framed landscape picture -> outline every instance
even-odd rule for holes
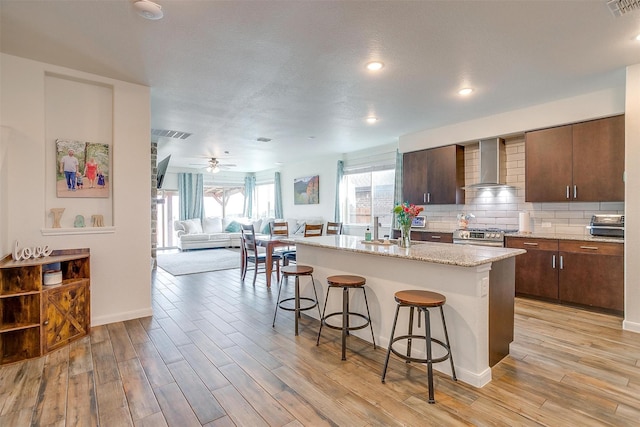
[[[109,198],[109,170],[110,166],[109,145],[81,141],[56,139],[56,197],[83,198]]]
[[[294,179],[294,204],[319,204],[319,175]]]

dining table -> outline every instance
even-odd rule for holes
[[[269,235],[260,236],[256,235],[256,246],[265,248],[266,262],[265,261],[266,284],[267,288],[271,286],[271,278],[273,270],[273,252],[276,247],[289,246],[295,246],[295,243],[293,239],[287,236]],[[244,257],[242,259],[244,263]]]

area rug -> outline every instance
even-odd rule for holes
[[[158,266],[169,273],[175,276],[199,273],[213,271],[238,268],[240,267],[240,252],[226,249],[211,249],[207,250],[196,250],[167,254],[158,254],[157,259]]]

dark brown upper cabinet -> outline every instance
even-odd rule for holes
[[[417,205],[440,204],[464,204],[464,196],[464,150],[462,146],[456,145],[448,146],[406,153],[403,156],[403,200]]]
[[[527,132],[525,138],[525,154],[526,180],[525,198],[526,202],[599,201],[624,201],[624,184],[623,180],[625,143],[624,132],[624,115],[612,117],[535,131]]]

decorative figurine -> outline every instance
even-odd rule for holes
[[[79,228],[85,227],[85,221],[84,216],[80,215],[75,216],[74,227]]]
[[[51,207],[50,212],[53,216],[53,223],[52,228],[61,228],[60,222],[61,218],[62,215],[65,210],[65,208],[52,208]]]
[[[91,220],[92,218],[92,223],[93,227],[103,227],[104,225],[103,215],[95,214],[96,215],[92,215]]]

